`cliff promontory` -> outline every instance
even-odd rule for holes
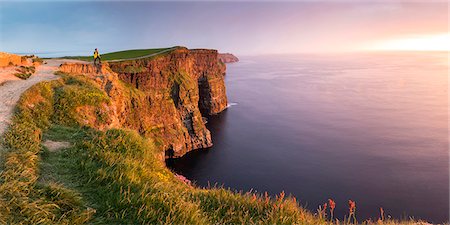
[[[219,56],[219,60],[224,63],[232,63],[239,62],[239,59],[234,55],[230,53],[220,53]]]
[[[218,54],[216,50],[176,48],[175,50],[152,57],[105,63],[98,69],[91,64],[71,63],[62,64],[60,68],[61,72],[72,74],[81,74],[90,78],[110,99],[96,108],[88,107],[81,107],[76,110],[82,110],[84,117],[75,119],[81,124],[101,129],[117,127],[133,129],[139,131],[142,135],[153,138],[166,152],[166,157],[180,157],[190,150],[208,147],[212,146],[211,135],[205,124],[204,116],[218,114],[228,106],[224,81],[225,66],[218,61]]]

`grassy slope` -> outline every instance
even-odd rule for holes
[[[101,54],[101,59],[105,61],[111,60],[115,60],[126,59],[135,58],[144,56],[160,52],[172,48],[159,48],[157,49],[141,49],[129,50],[114,52],[103,54]],[[68,56],[64,57],[61,58],[71,59],[74,59],[86,61],[93,61],[93,56]]]
[[[103,132],[78,126],[76,122],[76,116],[73,112],[77,106],[97,104],[82,96],[97,96],[99,101],[109,102],[89,81],[75,77],[66,77],[62,80],[41,83],[33,87],[24,94],[19,102],[12,126],[4,138],[3,143],[7,151],[0,180],[0,224],[235,224],[325,224],[329,222],[299,207],[294,198],[286,197],[282,193],[274,199],[250,193],[237,193],[220,188],[205,189],[193,187],[180,181],[164,164],[159,157],[163,151],[155,146],[152,140],[143,138],[134,131],[115,129]],[[72,147],[59,151],[51,152],[39,144],[44,139],[71,141]],[[83,91],[83,95],[73,95],[79,91]],[[385,223],[393,223],[396,221],[385,221]],[[61,112],[55,113],[55,109]]]
[[[40,160],[42,131],[50,126],[51,120],[50,116],[53,112],[53,102],[54,88],[63,85],[59,82],[43,82],[34,86],[24,93],[19,101],[16,112],[12,121],[12,125],[4,136],[2,142],[7,151],[2,156],[4,164],[2,166],[2,172],[0,176],[0,224],[82,224],[88,220],[92,216],[93,211],[84,207],[81,199],[76,193],[65,187],[56,183],[49,183],[43,184],[38,182],[39,176],[39,164]]]

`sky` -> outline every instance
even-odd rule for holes
[[[19,53],[49,53],[63,55],[89,55],[95,47],[102,52],[108,52],[127,49],[151,48],[175,46],[185,46],[189,48],[211,48],[242,55],[329,52],[343,52],[382,48],[390,44],[398,47],[400,42],[406,45],[405,39],[412,40],[409,45],[416,46],[420,38],[433,43],[438,48],[443,45],[432,40],[439,35],[450,43],[448,23],[448,1],[422,0],[409,1],[393,0],[351,1],[330,0],[319,1],[313,0],[282,2],[264,1],[219,1],[175,2],[131,1],[6,1],[0,0],[0,51]]]

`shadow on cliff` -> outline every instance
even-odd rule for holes
[[[187,153],[183,156],[179,158],[169,158],[165,160],[166,166],[175,172],[184,176],[191,177],[190,171],[196,171],[196,168],[202,168],[202,163],[205,162],[205,158],[209,157],[213,157],[210,151],[218,150],[213,146],[221,144],[222,137],[227,129],[227,124],[228,114],[229,109],[225,109],[222,113],[215,115],[210,116],[206,116],[208,123],[207,121],[206,127],[211,131],[212,139],[214,144],[211,148],[203,148],[194,150]]]

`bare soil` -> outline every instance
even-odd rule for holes
[[[62,141],[64,142],[56,141],[47,140],[42,143],[45,147],[47,147],[50,152],[55,152],[62,149],[67,148],[71,146],[72,145],[68,142]]]
[[[0,136],[3,134],[9,125],[11,117],[13,113],[14,108],[20,97],[23,92],[38,82],[52,80],[59,78],[54,74],[60,65],[65,62],[73,62],[77,60],[66,60],[61,59],[56,60],[46,60],[47,63],[42,65],[38,66],[35,73],[29,78],[25,80],[22,80],[14,76],[15,69],[8,68],[4,68],[0,70]]]

